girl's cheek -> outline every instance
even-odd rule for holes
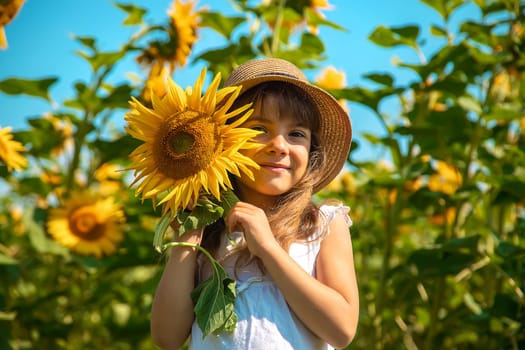
[[[263,133],[254,137],[254,139],[256,142],[264,144],[268,142],[268,136],[264,133]]]

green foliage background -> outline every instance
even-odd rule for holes
[[[407,85],[400,84],[389,74],[371,72],[365,75],[373,87],[354,86],[332,91],[335,96],[367,106],[384,128],[384,135],[363,135],[392,163],[385,168],[378,159],[354,160],[355,142],[347,163],[352,182],[325,190],[319,197],[340,197],[352,207],[354,223],[352,230],[361,301],[360,324],[351,349],[525,349],[525,238],[525,73],[524,4],[517,0],[472,0],[483,15],[481,20],[461,23],[457,32],[450,32],[449,20],[464,0],[421,0],[440,15],[442,22],[430,28],[435,39],[447,41],[429,57],[422,56],[420,27],[377,27],[368,38],[379,47],[408,47],[421,57],[420,64],[398,62],[398,68],[414,71],[419,78]],[[101,163],[128,164],[128,155],[138,144],[122,131],[110,128],[109,117],[128,108],[129,96],[141,94],[144,83],[111,85],[106,78],[123,59],[139,54],[164,27],[142,23],[146,9],[116,4],[127,16],[124,25],[137,27],[137,34],[115,51],[99,51],[95,37],[76,37],[84,49],[77,53],[93,71],[90,81],[75,83],[76,97],[64,102],[55,118],[72,121],[74,147],[69,161],[53,158],[51,151],[63,142],[63,137],[43,115],[29,120],[29,129],[16,132],[14,138],[28,147],[29,170],[11,173],[0,165],[1,180],[9,187],[10,195],[0,199],[0,349],[154,349],[149,336],[149,312],[155,287],[162,269],[162,260],[152,248],[154,225],[160,214],[147,203],[141,204],[128,188],[129,178],[123,177],[117,197],[126,212],[125,239],[114,255],[99,259],[77,255],[56,244],[44,230],[49,209],[36,204],[44,198],[52,205],[57,193],[76,189],[75,176],[83,175],[88,186],[99,186],[92,173]],[[304,20],[311,24],[341,30],[341,25],[320,17],[299,0],[280,7],[249,6],[245,0],[233,1],[241,10],[237,16],[202,12],[201,26],[220,33],[225,45],[196,57],[212,71],[227,76],[234,65],[259,55],[288,58],[303,69],[315,69],[328,60],[321,39],[307,31],[292,32],[279,24],[286,20]],[[408,185],[437,172],[421,154],[450,164],[460,172],[462,181],[456,192],[431,190],[426,185],[412,190]],[[0,92],[11,95],[23,94],[50,101],[48,90],[60,77],[32,80],[21,77],[0,81]],[[388,115],[379,108],[386,101],[396,101],[401,107],[399,115]],[[60,183],[44,182],[40,173],[60,168]],[[9,210],[15,204],[24,208],[21,220],[11,216]],[[274,27],[244,25],[256,21],[277,23]],[[434,219],[450,212],[454,214],[439,223]]]

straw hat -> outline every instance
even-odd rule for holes
[[[241,93],[261,83],[271,81],[283,81],[296,85],[307,93],[319,111],[320,119],[320,128],[319,135],[321,145],[326,155],[325,165],[321,172],[321,177],[314,186],[314,192],[319,191],[338,175],[345,163],[350,149],[352,134],[352,126],[348,115],[333,96],[324,90],[309,83],[307,78],[300,69],[291,63],[282,59],[271,58],[251,60],[235,68],[226,82],[224,86],[242,86]]]

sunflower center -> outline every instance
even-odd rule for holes
[[[220,142],[219,132],[216,125],[211,117],[200,113],[196,111],[184,111],[176,114],[165,120],[163,124],[161,125],[153,146],[153,156],[158,169],[167,177],[173,179],[183,179],[196,174],[200,171],[205,169],[211,164],[219,150]]]
[[[99,238],[104,234],[103,225],[99,224],[96,213],[94,212],[94,208],[88,207],[82,207],[75,210],[71,215],[69,219],[69,226],[72,233],[78,237],[84,240],[95,240]]]
[[[191,148],[195,141],[195,139],[192,134],[190,134],[186,132],[180,132],[180,133],[173,136],[172,139],[172,147],[174,152],[178,154],[183,154],[189,150]]]

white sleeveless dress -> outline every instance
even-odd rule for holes
[[[233,262],[223,267],[230,276],[236,279],[236,286],[237,296],[235,304],[235,311],[238,316],[238,322],[234,333],[223,332],[217,335],[211,334],[203,338],[199,327],[195,321],[192,328],[189,350],[213,350],[218,349],[237,350],[301,350],[334,349],[308,330],[290,309],[280,291],[268,275],[262,274],[255,263],[244,267],[233,274]],[[328,234],[328,226],[336,214],[343,215],[349,227],[353,223],[348,215],[349,208],[343,205],[333,206],[324,204],[321,208],[323,227],[312,239],[304,243],[293,243],[289,250],[290,256],[306,271],[315,278],[315,263],[322,239]],[[230,242],[224,238],[218,253],[226,252],[232,248]],[[238,242],[242,239],[242,233],[231,233],[230,238]]]

